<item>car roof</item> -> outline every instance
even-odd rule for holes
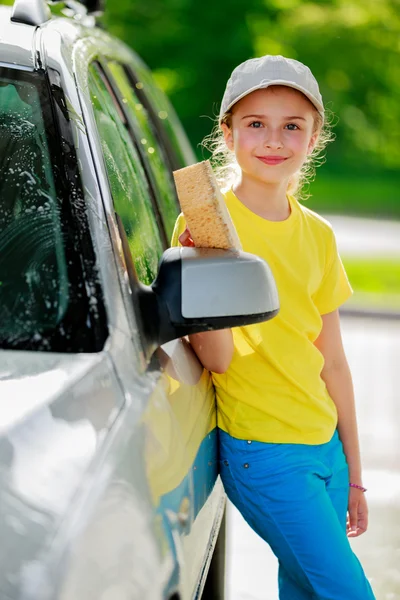
[[[78,14],[76,19],[72,17],[74,12],[70,11],[72,16],[53,16],[49,13],[49,18],[38,24],[28,24],[11,21],[13,7],[0,5],[0,66],[17,66],[31,70],[41,68],[46,68],[45,59],[49,48],[42,47],[38,39],[38,32],[47,30],[57,31],[60,36],[61,42],[65,52],[69,55],[76,41],[89,36],[101,39],[106,43],[121,47],[125,46],[109,34],[96,26],[95,20],[92,15]],[[40,58],[38,51],[41,47]]]
[[[12,7],[0,5],[0,65],[17,65],[31,69],[35,67],[34,45],[35,27],[30,25],[19,23],[15,23],[11,21]]]

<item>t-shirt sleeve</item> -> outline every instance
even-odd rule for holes
[[[183,213],[181,213],[178,217],[176,221],[172,235],[171,242],[171,247],[181,246],[180,242],[179,241],[179,236],[185,231],[186,227],[186,222]]]
[[[342,262],[338,252],[336,240],[333,231],[330,231],[329,248],[326,264],[326,269],[319,287],[313,297],[314,302],[321,315],[332,312],[338,308],[351,297],[353,291],[350,284]]]

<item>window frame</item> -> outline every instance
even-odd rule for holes
[[[172,177],[172,172],[181,168],[186,165],[181,165],[169,138],[164,128],[160,124],[155,110],[151,101],[148,97],[143,88],[139,87],[140,81],[132,65],[122,64],[123,69],[132,88],[147,111],[149,115],[153,130],[158,141],[164,150],[167,159]]]
[[[169,248],[170,244],[166,232],[160,207],[157,199],[156,184],[148,162],[145,158],[143,148],[137,139],[133,130],[128,112],[123,102],[121,93],[107,66],[107,57],[98,57],[89,63],[88,72],[94,67],[108,91],[117,111],[121,118],[121,123],[125,128],[134,147],[140,159],[142,168],[145,174],[150,194],[150,199],[153,209],[162,244],[164,250]]]
[[[138,329],[141,348],[143,352],[147,326],[144,322],[139,299],[139,291],[144,285],[139,279],[135,267],[122,220],[116,209],[103,150],[100,146],[100,154],[104,170],[104,174],[113,208],[115,222],[121,243],[121,247],[130,295],[132,302],[129,307],[124,300],[125,311],[131,311]],[[102,60],[107,60],[107,58],[97,54],[87,65],[87,74],[89,75],[91,67],[97,67],[97,71],[109,94],[121,119],[121,123],[126,129],[130,139],[141,161],[141,164],[151,196],[150,197],[153,208],[156,201],[149,177],[148,170],[139,151],[140,146],[129,124],[129,120],[126,114],[122,100],[114,91],[111,83],[107,79],[107,73],[102,64]],[[160,212],[157,205],[155,215],[160,217],[155,221],[160,232],[160,238],[164,251],[170,247],[169,241],[167,240]],[[146,359],[143,368],[143,372],[154,371],[161,372],[160,362],[155,352],[150,359]],[[92,106],[92,114],[97,136],[101,135]],[[129,320],[130,334],[134,333],[131,327],[130,318]],[[91,95],[90,87],[88,81],[88,94]],[[109,60],[116,60],[122,64],[119,60],[111,58]]]
[[[181,211],[173,175],[173,170],[181,168],[180,166],[173,166],[178,164],[174,150],[165,131],[161,136],[162,128],[156,125],[157,118],[154,110],[148,98],[141,89],[132,84],[132,78],[127,64],[117,59],[105,58],[105,63],[104,70],[108,77],[124,113],[124,117],[128,121],[135,137],[133,121],[130,115],[131,111],[123,101],[123,94],[110,68],[108,63],[114,63],[120,67],[132,92],[143,106],[148,116],[148,124],[155,141],[161,151],[160,154],[171,189],[176,210],[176,219]],[[142,144],[138,144],[138,150],[140,154],[150,182],[152,186],[155,199],[165,231],[167,231],[168,223],[168,219],[163,217],[164,211],[164,207],[158,189],[158,181],[146,152]],[[167,247],[170,247],[170,235],[167,235]],[[171,154],[175,157],[171,163]],[[168,145],[166,146],[164,142],[164,138]],[[140,128],[140,121],[138,125]]]
[[[133,87],[138,93],[139,98],[148,111],[155,129],[158,131],[159,137],[162,141],[171,165],[171,172],[197,162],[197,159],[177,114],[176,113],[166,94],[159,88],[154,80],[152,80],[152,75],[147,66],[135,55],[134,61],[126,63],[124,65],[127,76]],[[138,66],[147,72],[146,75],[150,81],[149,86],[156,88],[158,92],[164,95],[169,107],[170,112],[177,121],[180,129],[176,136],[176,140],[179,147],[181,156],[185,160],[181,161],[175,150],[165,127],[160,120],[157,114],[157,106],[154,106],[151,96],[146,93],[145,88],[140,87],[138,89],[136,85],[141,83],[140,77],[138,77]],[[180,140],[180,134],[185,135],[188,147],[185,149],[182,145],[182,140]],[[191,156],[186,154],[189,149]]]

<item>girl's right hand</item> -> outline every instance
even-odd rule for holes
[[[179,241],[182,246],[187,247],[193,247],[196,245],[191,237],[190,231],[187,227],[184,232],[179,236]]]
[[[351,487],[349,492],[348,509],[348,514],[346,527],[347,531],[347,537],[358,537],[367,531],[368,525],[368,507],[364,493],[356,488]]]

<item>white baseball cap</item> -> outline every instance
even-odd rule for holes
[[[255,90],[266,88],[275,85],[281,85],[293,88],[303,93],[315,107],[324,118],[324,107],[318,84],[310,69],[299,61],[278,55],[266,55],[261,57],[247,60],[234,69],[228,82],[222,100],[219,119],[220,124],[223,117],[235,103]]]

